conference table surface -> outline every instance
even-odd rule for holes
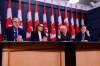
[[[45,42],[31,41],[18,42],[10,41],[2,41],[4,42],[0,42],[0,45],[2,45],[4,49],[5,48],[9,48],[9,47],[14,49],[18,48],[17,49],[27,48],[28,49],[45,49],[43,50],[48,49],[54,49],[65,48],[66,45],[71,45],[69,46],[74,45],[75,45],[76,50],[96,50],[94,49],[99,50],[100,48],[100,42],[71,42],[65,41],[51,42],[49,41]]]
[[[45,42],[31,41],[18,42],[10,41],[2,41],[4,42],[0,42],[0,46],[2,50],[3,48],[3,51],[13,52],[20,51],[31,51],[35,50],[48,51],[54,51],[58,52],[61,51],[65,51],[65,66],[76,66],[76,51],[94,51],[94,50],[98,51],[99,50],[100,52],[100,42],[71,42],[65,41],[55,42],[51,42],[49,41]],[[10,50],[7,50],[8,49]]]

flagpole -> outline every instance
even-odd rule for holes
[[[68,16],[67,8],[67,4],[66,2],[65,8],[64,19],[64,24],[66,27],[68,32],[70,32],[69,27]]]
[[[81,25],[84,26],[85,24],[84,23],[84,19],[83,10],[83,6],[81,6],[81,11],[82,9],[81,14]]]
[[[1,19],[1,13],[0,15],[0,41],[2,41],[2,30]]]
[[[65,8],[67,8],[67,1],[65,4]]]
[[[62,66],[62,48],[60,46],[60,50],[59,48],[60,52],[59,56],[60,54],[60,66]],[[58,0],[57,0],[58,6],[58,17],[61,16],[60,11],[60,4]],[[58,20],[58,35],[60,32],[60,27],[62,24],[60,26],[59,17]]]
[[[77,5],[75,5],[76,9],[76,34],[77,32],[77,26],[78,28],[77,23]]]
[[[60,2],[59,4],[58,0],[57,1],[58,5],[58,35],[60,35],[60,28],[62,24],[61,14],[60,7]]]
[[[50,24],[50,37],[51,41],[56,41],[56,35],[55,26],[54,19],[54,15],[53,4],[53,0],[51,0],[51,10],[50,21],[51,19]]]
[[[78,33],[80,31],[78,18],[77,6],[78,5],[75,5],[76,9],[76,33]]]
[[[7,12],[6,23],[6,27],[4,28],[9,28],[11,25],[12,27],[11,23],[12,17],[11,4],[11,0],[8,0],[8,5]],[[8,66],[10,66],[10,43],[8,46]]]
[[[26,29],[26,40],[30,40],[29,39],[31,35],[32,30],[33,31],[32,18],[31,8],[30,4],[30,0],[28,0],[28,9],[27,16]]]
[[[75,26],[74,21],[72,9],[72,3],[71,6],[71,31],[72,39],[71,37],[72,40],[75,39],[75,31],[74,24]]]
[[[44,6],[43,15],[43,19],[44,31],[46,34],[47,40],[48,38],[48,28],[47,21],[46,8],[45,0],[44,1]]]
[[[35,9],[35,15],[34,26],[34,31],[36,31],[36,28],[39,23],[39,19],[38,10],[38,1],[36,0]]]
[[[11,19],[12,21],[12,11],[11,6],[11,2],[12,1],[8,0],[8,5],[7,9],[7,13],[6,17],[7,15],[6,20],[6,24],[5,28],[8,28],[12,26]]]
[[[51,4],[53,4],[53,0],[51,0]]]
[[[22,28],[23,28],[22,19],[22,11],[21,4],[21,0],[19,0],[18,7],[18,18],[20,19],[20,23],[19,27]]]

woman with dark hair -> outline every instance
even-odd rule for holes
[[[47,41],[47,39],[46,35],[43,30],[44,28],[43,24],[41,23],[40,22],[37,26],[36,31],[31,32],[30,42],[31,41]]]

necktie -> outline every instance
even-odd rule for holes
[[[16,42],[17,34],[17,29],[15,29],[15,33],[14,31],[15,35],[14,38]]]
[[[85,34],[82,34],[82,40],[85,40]]]

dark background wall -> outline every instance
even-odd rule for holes
[[[100,33],[100,7],[96,8],[87,12],[85,19],[85,22],[87,26],[90,31],[91,35],[91,40],[94,41],[98,41],[98,40]]]
[[[2,22],[2,30],[4,34],[4,29],[6,20],[7,6],[7,1],[9,0],[0,0],[1,1],[0,4],[0,11]],[[22,15],[23,25],[24,29],[26,29],[27,15],[27,11],[28,7],[27,9],[28,5],[28,0],[22,0]],[[17,17],[18,7],[18,0],[11,0],[12,13],[12,17]],[[49,29],[50,25],[50,18],[51,4],[47,4],[46,2],[46,9],[47,15],[47,19],[49,31],[50,34],[50,27]],[[39,21],[42,22],[43,22],[43,4],[45,3],[39,2],[38,3],[39,5],[38,6],[39,12],[38,10],[39,14]],[[57,26],[58,22],[57,24],[58,20],[58,6],[56,5],[54,5],[54,15],[55,23],[56,25],[55,26],[57,30]],[[34,23],[34,15],[35,11],[34,13],[35,9],[35,3],[37,3],[33,0],[29,0],[31,1],[31,6],[32,16],[32,20]],[[61,6],[60,6],[62,21],[64,21],[64,11],[65,7]],[[78,10],[79,24],[81,24],[81,10]],[[70,8],[68,8],[68,13],[69,25],[70,23]],[[76,18],[75,15],[75,9],[71,9],[73,10],[74,18],[74,23]],[[84,10],[84,15],[86,13]]]

